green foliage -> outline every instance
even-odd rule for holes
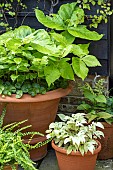
[[[77,7],[75,3],[69,3],[61,6],[57,14],[53,15],[53,17],[49,16],[45,16],[42,11],[36,9],[36,14],[40,22],[54,28],[58,29],[62,27],[62,32],[58,33],[53,30],[49,32],[43,29],[35,30],[27,26],[21,26],[12,31],[6,32],[0,36],[0,50],[1,48],[0,57],[0,66],[1,72],[0,77],[2,81],[0,83],[0,94],[5,95],[11,95],[12,93],[16,93],[16,97],[19,98],[25,93],[29,93],[32,97],[39,93],[45,94],[47,90],[55,89],[55,85],[63,81],[74,80],[74,75],[76,75],[84,80],[88,73],[89,69],[88,67],[100,66],[99,62],[95,56],[89,55],[89,44],[73,44],[76,37],[82,38],[90,40],[97,40],[101,39],[103,35],[99,35],[98,33],[93,31],[89,31],[84,25],[80,25],[84,19],[84,14],[83,10]],[[67,55],[71,53],[72,55],[72,59]],[[77,15],[81,10],[81,17]],[[79,19],[82,17],[82,20]],[[71,8],[72,10],[70,14]],[[47,21],[50,20],[50,22]]]
[[[46,15],[46,17],[43,12],[37,9],[35,10],[36,16],[39,22],[43,24],[45,26],[49,28],[57,30],[68,31],[68,33],[75,37],[82,38],[82,39],[95,40],[99,40],[101,39],[103,35],[99,35],[97,32],[88,30],[84,24],[83,26],[84,21],[85,13],[84,15],[84,10],[77,7],[77,3],[68,3],[63,5],[62,5],[59,10],[57,14],[51,14],[50,16]]]
[[[6,13],[8,13],[8,15],[14,19],[15,19],[15,23],[14,27],[18,26],[17,25],[17,21],[18,23],[17,19],[18,13],[21,7],[21,9],[24,9],[28,7],[21,1],[23,0],[8,0],[10,1],[5,0],[1,0],[0,5],[0,17],[1,23],[0,21],[0,26],[6,28],[7,31],[13,28],[10,27],[10,26],[9,22],[6,16]]]
[[[96,141],[96,139],[102,137],[100,136],[104,136],[103,132],[100,131],[95,128],[97,127],[104,128],[102,124],[99,122],[92,122],[92,123],[88,125],[84,113],[79,113],[75,114],[72,114],[72,116],[67,116],[63,114],[58,114],[59,118],[63,121],[59,122],[51,123],[49,126],[49,130],[46,131],[48,140],[50,138],[52,138],[54,141],[56,145],[57,143],[58,147],[61,147],[67,150],[67,154],[70,154],[73,150],[74,152],[78,151],[83,155],[89,151],[93,154],[93,153],[96,148],[98,144]]]
[[[23,169],[28,170],[26,169],[32,170],[36,170],[36,169],[33,165],[35,164],[30,158],[29,150],[31,149],[38,148],[48,143],[51,140],[47,140],[43,142],[40,142],[34,145],[33,146],[29,144],[32,139],[35,136],[33,135],[38,135],[42,136],[44,135],[38,132],[29,132],[29,131],[25,133],[23,132],[22,131],[32,126],[27,126],[19,127],[19,126],[24,124],[27,120],[22,121],[17,123],[18,122],[14,122],[10,124],[3,126],[3,122],[6,111],[6,107],[5,107],[2,112],[1,116],[0,117],[0,170],[3,170],[4,166],[9,165],[11,165],[12,169],[13,170],[15,170],[15,164],[20,164]],[[28,143],[27,144],[23,143],[23,137],[28,135],[29,137],[29,135],[31,136]]]
[[[52,39],[49,33],[42,29],[35,31],[30,28],[31,27],[26,26],[22,26],[12,31],[10,31],[5,33],[0,36],[0,46],[1,50],[0,55],[1,56],[0,61],[0,67],[1,71],[0,78],[1,78],[0,85],[0,94],[5,95],[9,95],[9,96],[13,93],[17,93],[16,97],[19,98],[25,93],[32,95],[30,96],[34,96],[39,93],[41,94],[45,94],[48,90],[54,89],[58,87],[58,82],[60,85],[62,80],[66,85],[65,80],[66,79],[74,79],[74,74],[71,67],[67,62],[67,60],[64,60],[61,56],[66,49],[62,46],[56,44]],[[60,79],[56,82],[54,82],[58,79]],[[67,72],[65,72],[66,70],[67,68]],[[61,79],[64,78],[64,80]],[[54,83],[55,87],[53,85]]]
[[[79,10],[78,11],[74,13],[71,20],[72,20],[72,22],[80,23],[84,21],[84,17],[83,19],[82,16],[84,13],[85,17],[91,20],[91,22],[89,25],[90,27],[94,27],[97,28],[99,23],[100,24],[103,20],[106,24],[108,20],[108,16],[112,15],[113,11],[112,9],[111,11],[111,2],[110,4],[109,0],[96,0],[98,1],[92,0],[76,0],[76,4],[79,8]],[[5,27],[7,31],[8,30],[11,29],[6,13],[15,20],[14,29],[17,25],[18,21],[18,15],[20,11],[25,9],[28,7],[21,1],[23,0],[8,0],[10,1],[5,0],[1,0],[0,5],[0,20],[1,18],[0,26]],[[70,8],[68,5],[68,12],[67,13],[66,9],[65,7],[61,7],[62,11],[59,12],[59,16],[60,14],[65,20],[66,14],[68,17],[73,14],[70,11],[74,10],[73,9],[73,5],[70,5]],[[93,10],[94,6],[95,8],[97,5],[97,10],[94,15],[86,16],[86,10]],[[54,26],[54,22],[52,21],[48,18],[48,24],[50,21],[53,26]],[[62,24],[59,18],[55,17],[57,18],[55,20]],[[57,25],[56,23],[56,27],[60,29],[62,29],[62,25],[60,28],[58,23],[58,25]],[[44,7],[46,10],[46,2],[47,4],[46,0],[44,3]],[[27,13],[24,19],[23,18],[22,25],[24,20],[29,13]],[[41,0],[38,0],[38,4],[40,1]],[[50,9],[50,14],[51,12],[51,7]],[[77,17],[77,20],[74,18]],[[82,15],[78,15],[78,14],[82,14]],[[45,24],[47,24],[46,22]]]
[[[83,92],[84,98],[85,101],[76,108],[79,110],[83,110],[87,113],[86,117],[87,117],[89,122],[94,121],[92,120],[99,121],[103,121],[103,120],[107,122],[108,123],[112,123],[113,121],[113,98],[108,96],[108,92],[105,87],[105,80],[103,79],[99,79],[98,81],[94,81],[93,87],[88,83],[84,83],[86,84],[82,87],[79,88],[81,88]]]
[[[97,10],[94,15],[90,15],[88,19],[92,20],[90,21],[92,22],[88,25],[91,27],[97,28],[100,23],[102,23],[103,20],[106,24],[108,21],[108,16],[112,15],[113,14],[113,10],[111,8],[111,4],[109,0],[96,0],[98,1],[92,0],[77,0],[78,4],[80,8],[84,9],[84,11],[87,10],[91,10],[95,7],[97,7]]]
[[[74,74],[71,74],[74,72],[76,75],[84,80],[87,75],[89,70],[88,67],[100,66],[100,65],[99,61],[94,57],[96,56],[88,55],[89,53],[88,49],[89,45],[90,44],[83,44],[85,45],[80,44],[76,45],[77,44],[72,44],[74,41],[74,39],[76,43],[76,37],[78,38],[96,41],[101,39],[103,35],[99,35],[97,32],[88,30],[84,24],[83,26],[84,20],[84,11],[78,7],[77,8],[77,3],[72,2],[74,3],[68,3],[61,6],[57,14],[46,15],[45,17],[44,13],[40,10],[35,8],[35,13],[38,20],[40,22],[45,26],[49,28],[53,29],[50,33],[50,34],[57,44],[60,45],[59,49],[61,50],[62,46],[66,50],[62,50],[61,58],[66,57],[69,53],[73,53],[75,56],[72,57],[72,65],[71,63],[72,68],[68,65],[66,60],[61,61],[59,62],[63,62],[64,67],[63,67],[61,76],[65,76],[62,78],[70,79],[74,80]],[[47,75],[47,81],[49,85],[52,83],[52,79],[49,78],[52,77],[51,72],[54,66],[53,67],[49,67],[46,69]],[[59,78],[60,77],[60,73],[58,69],[58,68],[54,70],[53,74],[55,79]],[[60,35],[54,31],[57,30],[61,31]],[[67,72],[66,70],[64,71],[65,68],[67,68]],[[90,62],[93,60],[95,62]],[[62,64],[59,64],[60,67]],[[54,78],[53,81],[55,81]]]

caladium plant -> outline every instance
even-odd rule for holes
[[[71,116],[67,116],[63,114],[58,114],[59,118],[63,121],[59,122],[55,122],[50,124],[49,126],[49,130],[46,131],[48,140],[49,139],[53,139],[56,145],[58,145],[58,147],[61,147],[67,150],[67,154],[69,154],[73,151],[76,152],[78,151],[83,155],[89,151],[93,154],[94,151],[98,145],[96,139],[99,138],[104,135],[102,131],[96,129],[97,127],[104,128],[102,124],[99,122],[92,122],[91,124],[87,124],[87,120],[84,113],[78,113],[76,114],[72,114]]]
[[[19,98],[25,93],[27,93],[33,96],[39,93],[43,94],[47,91],[60,87],[61,83],[65,85],[68,80],[74,80],[74,74],[83,79],[87,76],[89,70],[88,67],[100,66],[99,62],[95,56],[89,54],[89,44],[76,44],[76,37],[84,39],[93,40],[97,40],[101,39],[103,35],[99,35],[99,34],[93,31],[89,31],[86,26],[82,24],[84,20],[84,14],[83,10],[76,7],[76,3],[69,3],[61,6],[57,14],[52,15],[54,16],[45,16],[42,11],[36,9],[36,15],[40,22],[49,27],[61,31],[61,33],[56,32],[53,30],[48,32],[44,29],[34,30],[27,26],[22,26],[6,33],[0,35],[0,67],[1,71],[0,78],[1,78],[0,85],[0,94],[6,95],[10,95],[13,93],[17,93],[16,97]],[[68,56],[71,52],[72,57]]]

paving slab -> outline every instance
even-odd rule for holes
[[[49,150],[47,155],[42,162],[39,168],[39,170],[59,170],[57,161],[56,156],[54,150],[50,149],[52,150]]]

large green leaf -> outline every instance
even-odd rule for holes
[[[90,67],[101,66],[100,62],[99,62],[95,56],[91,55],[87,55],[81,59],[84,61],[86,65]]]
[[[103,119],[101,118],[105,119],[108,119],[113,117],[113,115],[110,114],[105,112],[99,112],[97,113],[98,119]]]
[[[93,31],[91,31],[86,28],[86,26],[80,25],[76,27],[70,27],[68,28],[68,32],[72,35],[79,38],[90,40],[96,41],[101,39],[103,37],[102,33],[100,36],[97,32]]]
[[[20,64],[22,62],[22,58],[14,58],[14,60],[16,64]]]
[[[53,45],[52,47],[52,45],[48,45],[44,46],[43,44],[38,44],[32,43],[31,45],[33,48],[41,53],[52,56],[60,57],[58,56],[60,55],[62,51]]]
[[[89,44],[79,44],[77,45],[73,44],[72,47],[71,52],[75,55],[81,57],[88,54],[90,52],[88,50]]]
[[[14,32],[14,36],[17,38],[22,39],[29,35],[33,32],[31,28],[28,26],[20,26],[20,27],[15,29]]]
[[[0,46],[0,57],[2,55],[6,55],[6,49],[2,46]]]
[[[1,35],[0,36],[0,45],[2,45],[8,41],[9,39],[13,38],[14,34],[13,35],[13,31],[9,31]]]
[[[64,57],[68,55],[68,54],[72,52],[72,47],[74,46],[71,45],[69,45],[65,48],[64,48],[62,52],[63,52],[62,57]]]
[[[53,82],[54,84],[55,80],[59,79],[59,78],[61,75],[60,71],[56,68],[54,67],[56,66],[47,66],[44,68],[44,72],[46,79],[46,80],[48,84],[49,87]]]
[[[66,20],[70,19],[75,9],[77,3],[75,2],[71,3],[63,4],[60,8],[58,12],[59,16],[63,19],[62,20],[66,21]]]
[[[84,91],[84,95],[86,99],[88,99],[93,102],[94,102],[95,98],[96,98],[96,94],[92,93],[91,92],[89,89],[85,89]]]
[[[82,78],[83,81],[86,77],[88,73],[88,69],[85,64],[80,58],[74,57],[72,59],[72,66],[76,75],[81,78]]]
[[[22,46],[22,43],[20,39],[18,39],[12,38],[14,39],[10,39],[6,44],[6,48],[12,51],[16,51],[18,48]]]
[[[86,116],[88,120],[88,122],[92,122],[93,120],[97,119],[98,115],[97,117],[97,114],[93,114],[91,111],[90,113],[86,114]]]
[[[49,28],[52,28],[58,30],[64,30],[64,25],[63,21],[60,17],[59,15],[54,15],[53,17],[51,16],[45,16],[44,14],[41,10],[35,9],[35,13],[36,17],[40,23],[41,23],[45,26]]]
[[[74,80],[74,75],[71,65],[64,60],[62,59],[59,64],[59,69],[62,77],[66,79],[73,80]]]
[[[70,32],[66,31],[68,30],[64,31],[61,33],[66,39],[68,43],[68,44],[72,44],[74,42],[75,38],[75,37],[68,33]]]
[[[55,33],[56,32],[52,33],[51,34],[52,38],[53,38],[58,42],[63,45],[66,46],[68,43],[67,39],[61,34]]]
[[[102,103],[106,103],[106,97],[103,95],[98,95],[95,99],[96,101]]]
[[[89,104],[83,103],[84,104],[80,104],[77,108],[77,110],[87,110],[91,109],[91,106]]]
[[[13,74],[10,76],[13,82],[14,81],[18,78],[18,75]]]
[[[70,21],[68,25],[69,26],[75,26],[79,24],[84,23],[84,19],[85,13],[84,15],[84,10],[78,7],[76,7],[76,10],[72,13]]]
[[[39,29],[33,33],[33,35],[34,37],[32,42],[38,44],[39,42],[45,45],[47,44],[51,44],[49,45],[53,44],[53,41],[52,41],[50,36],[48,32],[46,30],[42,29]],[[29,39],[29,36],[28,37]]]

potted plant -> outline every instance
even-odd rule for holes
[[[72,90],[72,86],[67,84],[69,80],[74,80],[74,74],[83,79],[87,76],[88,72],[88,67],[100,66],[99,62],[95,56],[89,54],[89,44],[75,44],[74,41],[76,37],[89,40],[93,40],[95,41],[101,39],[103,35],[99,35],[97,32],[88,30],[84,24],[83,26],[84,18],[84,11],[75,5],[76,3],[69,3],[61,6],[57,14],[52,18],[49,16],[45,17],[42,11],[36,10],[36,14],[37,18],[40,17],[39,21],[42,22],[42,20],[47,24],[46,17],[51,21],[50,25],[54,25],[55,29],[61,30],[63,32],[59,33],[52,31],[48,32],[44,29],[34,30],[27,26],[21,26],[13,30],[0,35],[0,67],[1,71],[0,78],[0,93],[1,111],[4,106],[4,103],[8,102],[7,109],[7,115],[5,118],[5,124],[10,123],[15,121],[19,121],[23,120],[28,119],[28,124],[32,124],[32,129],[30,130],[36,131],[45,132],[51,122],[54,121],[58,107],[59,102],[61,97],[66,95]],[[69,14],[68,19],[69,23],[65,21],[67,21],[66,14],[67,10]],[[41,158],[46,154],[47,150],[45,152],[41,152],[42,154]],[[68,56],[69,53],[73,54],[73,58]],[[64,14],[64,18],[61,18],[62,11]],[[59,18],[56,23],[55,16]],[[79,12],[81,15],[77,16]],[[72,11],[70,14],[70,10]]]
[[[105,137],[98,140],[101,142],[102,146],[101,152],[99,153],[98,158],[99,159],[106,159],[113,158],[113,144],[112,146],[113,140],[113,109],[112,111],[113,105],[113,98],[109,96],[109,92],[108,91],[105,87],[105,80],[103,79],[96,80],[98,76],[94,79],[93,86],[93,87],[88,83],[84,83],[86,84],[82,87],[80,87],[83,91],[84,99],[83,103],[78,106],[77,109],[85,112],[86,114],[87,112],[86,116],[88,120],[88,122],[95,121],[99,121],[103,123],[104,129],[102,130],[104,133]]]
[[[0,117],[0,169],[3,170],[16,170],[17,166],[18,168],[18,163],[22,168],[26,170],[28,169],[32,170],[36,170],[36,167],[35,169],[34,165],[35,164],[30,158],[29,150],[40,147],[47,144],[50,141],[48,140],[47,140],[43,142],[39,142],[34,145],[31,145],[32,138],[36,135],[42,136],[44,135],[38,132],[29,132],[27,129],[27,132],[23,132],[24,130],[29,128],[32,125],[27,126],[23,126],[23,124],[28,120],[24,120],[20,122],[14,122],[10,124],[3,126],[4,117],[6,112],[6,108],[4,108]],[[24,141],[24,137],[28,136],[29,134],[30,138],[28,142],[26,144]]]
[[[100,136],[104,136],[103,132],[100,131],[96,129],[97,127],[104,128],[102,124],[99,122],[92,122],[91,124],[87,124],[87,120],[84,113],[76,113],[78,114],[73,114],[70,116],[68,116],[61,114],[58,115],[62,121],[60,122],[51,123],[49,126],[49,130],[46,131],[48,140],[49,138],[53,138],[52,145],[52,146],[55,150],[60,170],[79,170],[81,169],[94,170],[96,164],[96,160],[98,153],[101,149],[101,143],[97,141],[97,137],[100,138]]]

